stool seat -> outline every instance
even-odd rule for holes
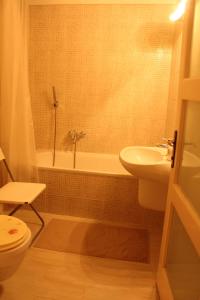
[[[22,204],[26,203],[29,204],[31,203],[45,190],[46,186],[45,184],[37,183],[17,182],[9,182],[1,188],[0,189],[0,202],[12,204]]]

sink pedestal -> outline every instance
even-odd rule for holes
[[[143,179],[139,178],[139,183],[138,200],[141,206],[145,207],[144,208],[156,210],[160,211],[164,211],[166,203],[168,186],[167,184],[150,180]]]

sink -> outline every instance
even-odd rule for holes
[[[166,155],[166,149],[156,147],[134,146],[130,146],[132,147],[127,147],[121,150],[119,157],[120,160],[125,169],[135,176],[141,178],[156,181],[167,184],[169,179],[170,167],[170,161],[167,160]]]
[[[154,210],[163,211],[165,210],[170,170],[170,166],[171,164],[169,160],[167,160],[167,150],[162,148],[156,147],[132,146],[131,147],[127,147],[121,150],[119,157],[120,161],[125,169],[133,175],[139,179],[138,184],[138,201],[141,206],[145,208]]]
[[[131,147],[127,147],[121,150],[119,157],[120,161],[125,169],[133,175],[138,178],[138,201],[141,206],[148,209],[163,211],[165,210],[167,194],[168,190],[168,183],[170,171],[170,161],[167,160],[166,154],[166,149],[156,147],[132,146]],[[186,183],[190,182],[190,185],[194,187],[191,192],[199,189],[200,167],[200,158],[188,151],[183,151],[182,162],[180,172],[180,182],[187,187]]]

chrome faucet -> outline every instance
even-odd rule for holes
[[[158,147],[167,149],[166,150],[166,154],[165,155],[167,158],[167,160],[171,160],[171,157],[174,144],[174,139],[168,138],[161,138],[166,142],[164,143],[155,145]]]
[[[86,133],[82,131],[79,132],[75,130],[70,130],[69,132],[68,130],[68,135],[73,142],[73,144],[74,144],[86,135]]]
[[[74,146],[73,149],[73,168],[76,168],[76,152],[77,142],[86,135],[86,133],[82,131],[78,132],[78,131],[74,129],[75,130],[72,130],[68,131],[68,135],[69,137],[72,141]]]

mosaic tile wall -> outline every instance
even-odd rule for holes
[[[57,149],[65,149],[70,148],[69,142],[66,138],[67,132],[72,129],[82,130],[87,133],[86,137],[80,141],[78,147],[79,151],[117,153],[126,145],[152,145],[158,143],[165,134],[170,69],[174,31],[174,25],[167,20],[172,7],[168,5],[51,5],[48,6],[31,6],[30,11],[30,82],[34,123],[37,148],[52,148],[53,142],[53,130],[52,85],[56,87],[58,99],[60,103],[58,109]]]
[[[178,124],[177,114],[178,104],[178,95],[179,81],[180,65],[181,55],[180,55],[182,43],[182,27],[183,25],[181,21],[177,23],[176,22],[175,27],[174,42],[172,58],[172,63],[170,80],[169,91],[169,96],[167,112],[166,129],[166,137],[173,137],[175,128]]]
[[[50,170],[41,168],[39,171],[40,181],[47,184],[47,189],[34,203],[39,210],[45,212],[94,219],[102,221],[105,221],[136,225],[143,228],[153,228],[161,229],[163,218],[163,214],[159,212],[144,209],[139,205],[137,200],[138,194],[138,183],[137,179],[131,176],[129,177],[122,177],[102,176],[91,174],[84,174],[68,172],[60,170]]]

